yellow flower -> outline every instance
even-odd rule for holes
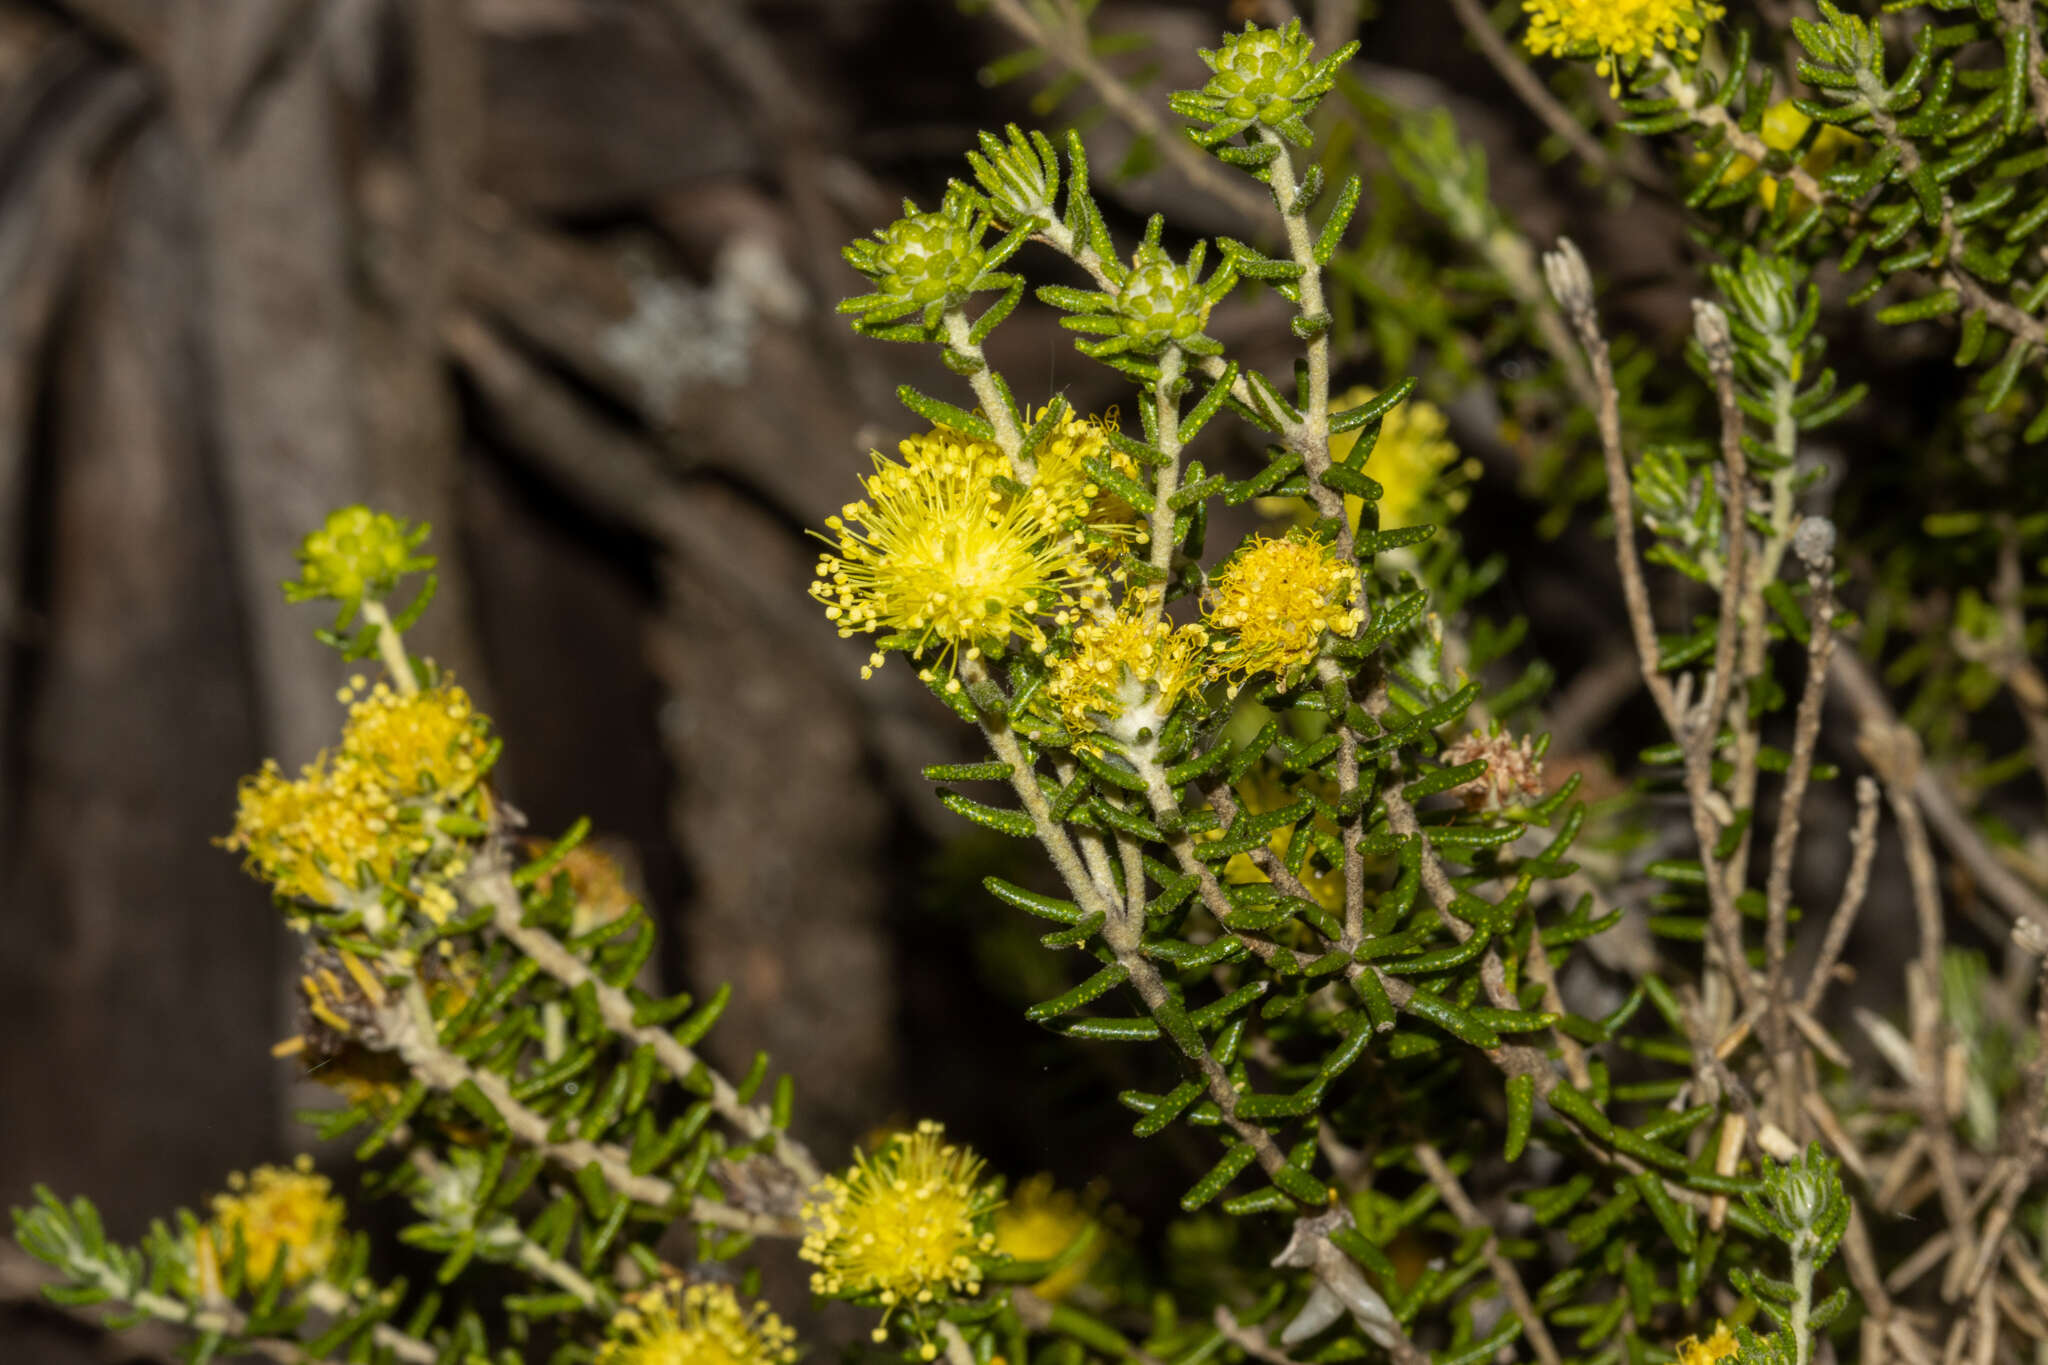
[[[1622,69],[1662,49],[1687,57],[1695,52],[1706,25],[1723,17],[1723,7],[1711,0],[1523,0],[1524,9],[1532,18],[1523,42],[1533,54],[1567,56],[1577,49],[1591,47],[1598,51],[1597,74],[1608,78],[1618,94]]]
[[[1105,1246],[1105,1232],[1099,1219],[1072,1191],[1056,1190],[1051,1174],[1042,1173],[1024,1181],[994,1219],[995,1251],[1023,1262],[1046,1261],[1062,1256],[1084,1235],[1091,1240],[1064,1265],[1030,1287],[1042,1298],[1056,1301],[1078,1286],[1100,1259]]]
[[[1448,420],[1438,407],[1412,398],[1392,408],[1383,419],[1379,435],[1363,469],[1383,490],[1378,506],[1380,528],[1390,530],[1420,523],[1419,513],[1441,473],[1458,458],[1458,448],[1447,438]],[[1331,439],[1331,459],[1340,462],[1348,458],[1359,437],[1354,431]],[[1363,501],[1355,496],[1345,497],[1347,518],[1355,530]],[[1348,405],[1364,402],[1374,395],[1367,389],[1345,397]]]
[[[428,848],[416,825],[401,831],[399,810],[388,789],[361,765],[349,763],[330,765],[325,754],[295,779],[287,779],[274,761],[267,760],[260,771],[239,784],[236,824],[222,846],[246,853],[245,865],[281,893],[332,906],[340,903],[348,893],[389,880],[400,858]]]
[[[605,840],[580,844],[562,858],[557,868],[544,876],[538,884],[540,891],[552,894],[564,883],[574,905],[569,935],[575,938],[612,922],[634,909],[638,901],[629,880],[637,880],[622,860],[632,855],[622,842],[601,848]],[[528,854],[536,858],[548,850],[552,842],[543,838],[523,841]]]
[[[466,690],[449,682],[405,696],[381,682],[353,704],[343,733],[342,754],[367,766],[401,799],[418,798],[442,804],[460,795],[478,779],[490,748],[488,720],[478,714]]]
[[[1761,122],[1758,137],[1773,150],[1789,151],[1798,146],[1813,123],[1789,98],[1769,106]],[[1799,161],[1801,167],[1816,177],[1825,173],[1847,152],[1863,145],[1863,139],[1831,123],[1824,126]],[[1757,164],[1749,157],[1737,156],[1720,176],[1720,184],[1733,184],[1748,175]],[[1766,175],[1758,184],[1758,195],[1767,208],[1774,207],[1779,188],[1778,178]],[[1697,159],[1705,162],[1707,154],[1699,153]]]
[[[1423,507],[1434,504],[1454,513],[1465,501],[1462,486],[1477,463],[1452,471],[1460,452],[1448,438],[1448,421],[1440,407],[1412,397],[1390,410],[1382,420],[1379,433],[1363,471],[1380,484],[1379,526],[1387,531],[1421,523]],[[1254,504],[1261,513],[1307,525],[1315,520],[1314,506],[1303,498],[1257,498]],[[1330,446],[1332,462],[1348,462],[1362,433],[1356,430],[1332,436]],[[1332,409],[1350,408],[1372,399],[1377,390],[1361,385],[1332,398]],[[1347,519],[1354,533],[1358,527],[1364,500],[1353,494],[1343,498]]]
[[[978,1291],[982,1278],[981,1258],[993,1251],[994,1239],[985,1224],[997,1201],[992,1186],[981,1181],[982,1160],[969,1150],[943,1142],[943,1126],[926,1119],[913,1133],[892,1135],[877,1152],[861,1155],[844,1174],[827,1176],[812,1191],[802,1213],[807,1230],[799,1254],[818,1267],[811,1278],[814,1293],[847,1297],[874,1295],[888,1311],[904,1303],[925,1304],[947,1294],[970,1295]],[[886,1317],[874,1338],[886,1340]]]
[[[218,1292],[220,1268],[227,1263],[238,1235],[246,1249],[245,1269],[252,1282],[264,1283],[282,1257],[284,1285],[296,1286],[323,1273],[341,1248],[344,1207],[326,1178],[314,1173],[310,1157],[300,1156],[291,1169],[264,1165],[245,1176],[239,1172],[229,1177],[230,1192],[212,1197],[213,1218],[199,1229],[195,1239],[195,1254],[202,1292]]]
[[[671,1275],[637,1295],[613,1318],[597,1357],[597,1365],[786,1365],[795,1360],[794,1333],[763,1303],[744,1309],[730,1286],[719,1284],[684,1285]]]
[[[274,760],[239,785],[236,824],[221,845],[246,853],[245,865],[280,893],[335,907],[394,882],[401,865],[434,851],[438,840],[427,819],[459,799],[485,772],[491,751],[488,726],[462,688],[447,683],[406,697],[380,684],[352,704],[340,748],[304,766],[298,779],[287,779]],[[467,865],[463,850],[444,841],[431,875],[413,877],[408,890],[428,918],[441,923],[457,907],[448,883]],[[362,684],[359,678],[340,694],[347,701]]]
[[[1156,615],[1155,594],[1144,591],[1130,593],[1117,614],[1095,616],[1075,628],[1072,648],[1054,661],[1045,689],[1068,731],[1078,737],[1100,732],[1122,743],[1138,743],[1144,731],[1156,732],[1191,688],[1200,686],[1207,676],[1208,634],[1200,625],[1180,625]]]
[[[1098,549],[1119,547],[1123,542],[1146,544],[1150,533],[1134,508],[1120,496],[1101,490],[1083,463],[1092,458],[1133,481],[1145,482],[1134,458],[1109,443],[1109,435],[1118,429],[1114,408],[1099,417],[1084,417],[1071,411],[1053,428],[1036,451],[1035,485],[1043,487],[1061,505],[1078,506]],[[1033,424],[1043,419],[1047,409],[1041,408],[1030,416]]]
[[[843,637],[886,630],[912,635],[916,653],[936,647],[940,653],[939,673],[952,674],[960,650],[973,659],[1019,635],[1036,651],[1048,640],[1038,616],[1064,625],[1078,605],[1103,590],[1077,526],[1088,506],[1080,489],[1053,490],[1042,482],[1020,493],[994,482],[1008,473],[1008,460],[993,446],[942,428],[903,444],[904,465],[875,456],[875,472],[862,480],[866,496],[827,520],[829,551],[820,556],[811,590]],[[884,658],[878,650],[862,673],[868,677]]]
[[[1703,1342],[1696,1337],[1687,1337],[1677,1345],[1678,1365],[1713,1365],[1717,1362],[1735,1357],[1739,1349],[1738,1342],[1726,1326],[1717,1322],[1714,1332]]]
[[[1259,814],[1281,809],[1299,799],[1300,789],[1290,789],[1279,771],[1266,762],[1259,763],[1236,785],[1235,792],[1243,812]],[[1299,878],[1317,904],[1329,911],[1341,910],[1344,903],[1343,871],[1323,868],[1313,855],[1303,863]],[[1237,884],[1271,881],[1270,877],[1247,853],[1234,854],[1224,865],[1224,880]],[[1284,861],[1296,835],[1296,825],[1290,824],[1276,828],[1268,838],[1268,848]],[[1220,840],[1225,831],[1218,830],[1211,833]]]
[[[1364,620],[1364,610],[1356,604],[1362,588],[1356,567],[1337,558],[1330,546],[1298,528],[1279,539],[1253,536],[1223,565],[1210,587],[1207,620],[1220,665],[1227,671],[1245,677],[1259,672],[1292,673],[1317,657],[1325,631],[1351,635]]]

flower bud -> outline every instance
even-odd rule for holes
[[[1300,97],[1318,76],[1313,56],[1313,42],[1295,23],[1282,30],[1249,27],[1242,33],[1225,35],[1218,50],[1201,54],[1215,72],[1201,92],[1221,102],[1224,113],[1231,117],[1276,125],[1308,107],[1297,109],[1297,102],[1312,106],[1313,98],[1301,102]]]
[[[1133,350],[1158,350],[1197,334],[1205,324],[1210,302],[1187,268],[1172,261],[1161,249],[1141,246],[1133,268],[1117,293],[1116,309]]]
[[[404,574],[432,566],[432,559],[412,554],[429,529],[423,525],[415,527],[394,516],[356,504],[333,512],[321,527],[308,535],[299,546],[300,580],[286,585],[287,595],[296,602],[320,597],[349,604],[388,593]]]

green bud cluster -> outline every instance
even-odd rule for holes
[[[1199,333],[1209,311],[1209,302],[1189,266],[1174,262],[1164,250],[1148,244],[1138,249],[1132,268],[1118,292],[1115,305],[1125,335],[1134,349],[1156,352],[1169,344],[1183,343]],[[1199,269],[1198,256],[1193,263]]]
[[[1208,148],[1255,129],[1269,129],[1303,148],[1313,141],[1305,121],[1334,83],[1337,73],[1358,48],[1354,41],[1318,62],[1313,41],[1296,19],[1280,30],[1259,28],[1248,22],[1243,33],[1226,35],[1218,49],[1198,52],[1213,74],[1199,91],[1178,92],[1171,103],[1176,113],[1210,126],[1189,132],[1198,144]]]
[[[334,511],[322,526],[305,537],[297,552],[301,572],[298,580],[283,585],[288,601],[332,600],[349,610],[367,598],[380,597],[390,592],[404,575],[433,567],[433,557],[414,554],[430,529],[358,504]]]
[[[899,340],[926,339],[945,311],[959,308],[973,293],[1008,283],[991,272],[1016,246],[1008,241],[991,248],[985,241],[993,220],[985,203],[969,189],[957,183],[949,188],[939,208],[927,213],[906,199],[903,216],[866,239],[855,240],[842,250],[845,260],[873,283],[874,291],[843,301],[840,311],[857,315],[856,327],[870,334]],[[903,324],[910,330],[900,333],[888,329],[890,324]],[[903,322],[915,314],[919,320],[915,325]]]

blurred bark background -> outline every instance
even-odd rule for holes
[[[507,740],[500,787],[543,835],[586,813],[675,932],[664,970],[674,984],[736,986],[716,1041],[743,1065],[758,1046],[795,1074],[804,1135],[829,1154],[886,1118],[937,1111],[1019,1173],[1066,1161],[1080,1180],[1117,1161],[1120,1198],[1162,1175],[1097,1143],[1127,1127],[1101,1099],[1121,1052],[1077,1061],[963,978],[968,937],[933,852],[949,829],[917,769],[961,754],[965,736],[901,665],[859,683],[860,645],[837,640],[804,595],[814,557],[803,533],[844,502],[867,450],[901,436],[900,380],[959,398],[933,356],[858,341],[831,306],[859,286],[837,249],[915,195],[929,206],[979,128],[1033,118],[1020,90],[984,91],[974,68],[1016,45],[995,21],[919,0],[0,0],[0,1206],[20,1202],[34,1180],[95,1195],[120,1234],[217,1186],[225,1171],[293,1151],[303,1087],[265,1045],[294,1030],[287,937],[260,888],[209,842],[229,826],[235,780],[269,754],[301,764],[337,729],[335,660],[277,592],[299,537],[335,505],[359,500],[434,523],[442,590],[416,641],[475,691]],[[1564,226],[1567,176],[1528,155],[1539,134],[1437,6],[1390,6],[1380,28],[1435,72],[1376,73],[1408,103],[1446,103],[1495,153],[1495,188],[1542,240]],[[1614,659],[1611,561],[1594,541],[1531,553],[1513,596],[1577,700],[1572,734],[1584,746],[1633,689]],[[1092,409],[1116,393],[1044,315],[1021,309],[991,344],[1011,377]],[[1125,239],[1154,207],[1202,230],[1249,234],[1236,204],[1204,195],[1169,168],[1109,188]],[[0,1256],[0,1360],[120,1359],[124,1351],[21,1308]],[[1264,5],[1216,2],[1120,6],[1172,62]],[[1593,255],[1641,278],[1669,268],[1641,248],[1677,237],[1619,214],[1573,223]],[[1681,336],[1684,293],[1650,288],[1620,304],[1638,327]],[[1531,549],[1526,513],[1499,515],[1501,542]],[[1125,130],[1103,124],[1097,164],[1114,165]]]
[[[0,1203],[19,1203],[33,1180],[94,1192],[121,1233],[216,1186],[226,1171],[293,1150],[291,1107],[307,1098],[265,1045],[293,1028],[287,939],[259,888],[208,841],[228,826],[235,780],[267,754],[303,763],[336,729],[335,660],[276,591],[298,538],[334,505],[360,500],[434,523],[442,590],[418,640],[484,700],[507,739],[504,794],[546,833],[587,812],[654,904],[679,925],[671,976],[739,987],[721,1036],[733,1055],[765,1046],[797,1074],[811,1136],[833,1150],[900,1104],[894,974],[882,916],[908,870],[896,847],[929,817],[921,794],[875,804],[865,786],[954,744],[905,670],[858,689],[855,661],[803,601],[812,557],[800,534],[841,502],[853,463],[893,418],[893,390],[828,307],[849,286],[836,247],[894,207],[853,147],[876,96],[959,82],[958,66],[885,75],[895,24],[975,32],[951,11],[821,0],[755,11],[692,0],[69,0],[0,9]],[[40,1315],[0,1312],[0,1358],[67,1360],[106,1351]]]

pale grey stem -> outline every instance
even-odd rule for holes
[[[1177,390],[1182,378],[1184,357],[1179,347],[1168,345],[1159,362],[1159,377],[1154,386],[1154,399],[1158,430],[1157,447],[1167,458],[1167,463],[1158,469],[1153,494],[1155,500],[1149,528],[1151,567],[1163,574],[1169,572],[1172,564],[1175,511],[1169,504],[1177,489],[1181,470],[1180,411]],[[1163,591],[1155,601],[1155,606],[1163,604]]]
[[[492,907],[494,928],[548,975],[573,991],[589,986],[606,1026],[632,1045],[650,1047],[665,1072],[686,1085],[700,1076],[709,1082],[713,1110],[751,1142],[767,1141],[769,1152],[808,1188],[821,1179],[821,1169],[803,1145],[773,1123],[769,1109],[742,1101],[730,1082],[664,1028],[634,1023],[635,1007],[625,992],[603,980],[549,932],[526,924],[520,897],[501,856],[487,859],[464,884],[468,899]]]
[[[402,639],[382,603],[367,599],[360,605],[363,619],[376,630],[379,656],[394,686],[401,695],[410,696],[419,692],[418,680],[404,647]]]
[[[1524,1336],[1542,1365],[1561,1365],[1561,1357],[1513,1262],[1500,1251],[1497,1233],[1489,1236],[1480,1250],[1496,1282],[1523,1327]],[[1425,1141],[1412,1148],[1418,1162],[1452,1214],[1469,1231],[1493,1226],[1473,1203],[1436,1147]]]
[[[485,1228],[475,1229],[480,1241],[496,1238],[514,1245],[516,1261],[523,1267],[574,1296],[585,1308],[594,1312],[606,1312],[616,1305],[611,1293],[600,1288],[571,1266],[525,1235],[517,1220],[501,1214],[494,1223]],[[414,1145],[408,1154],[409,1161],[429,1183],[435,1181],[447,1169],[425,1145]]]
[[[1806,1014],[1815,1013],[1832,979],[1834,968],[1847,944],[1853,925],[1865,900],[1878,843],[1879,785],[1868,775],[1859,778],[1856,786],[1857,816],[1850,838],[1851,859],[1834,912],[1830,919],[1800,1004]]]
[[[1314,256],[1314,241],[1285,139],[1259,124],[1259,137],[1277,152],[1267,169],[1274,200],[1281,214],[1292,260],[1303,269],[1298,281],[1300,318],[1319,322],[1321,328],[1307,344],[1309,403],[1299,428],[1291,434],[1291,445],[1301,454],[1311,496],[1321,516],[1336,520],[1338,555],[1348,562],[1353,555],[1353,538],[1341,494],[1323,484],[1320,477],[1329,470],[1329,399],[1330,359],[1329,316],[1323,290],[1321,265]]]
[[[552,1140],[550,1121],[515,1098],[504,1076],[474,1067],[439,1044],[437,1027],[423,989],[416,978],[407,983],[400,998],[379,1009],[378,1032],[386,1049],[396,1052],[412,1073],[439,1093],[452,1094],[469,1084],[490,1104],[515,1138],[573,1174],[594,1163],[611,1190],[657,1208],[669,1204],[677,1195],[673,1183],[659,1177],[634,1173],[624,1152],[583,1139]],[[793,1221],[760,1215],[729,1205],[697,1198],[686,1213],[691,1220],[764,1236],[796,1237],[800,1231]]]
[[[947,1365],[977,1365],[974,1354],[959,1326],[949,1319],[941,1319],[939,1326],[940,1333],[945,1349]]]

